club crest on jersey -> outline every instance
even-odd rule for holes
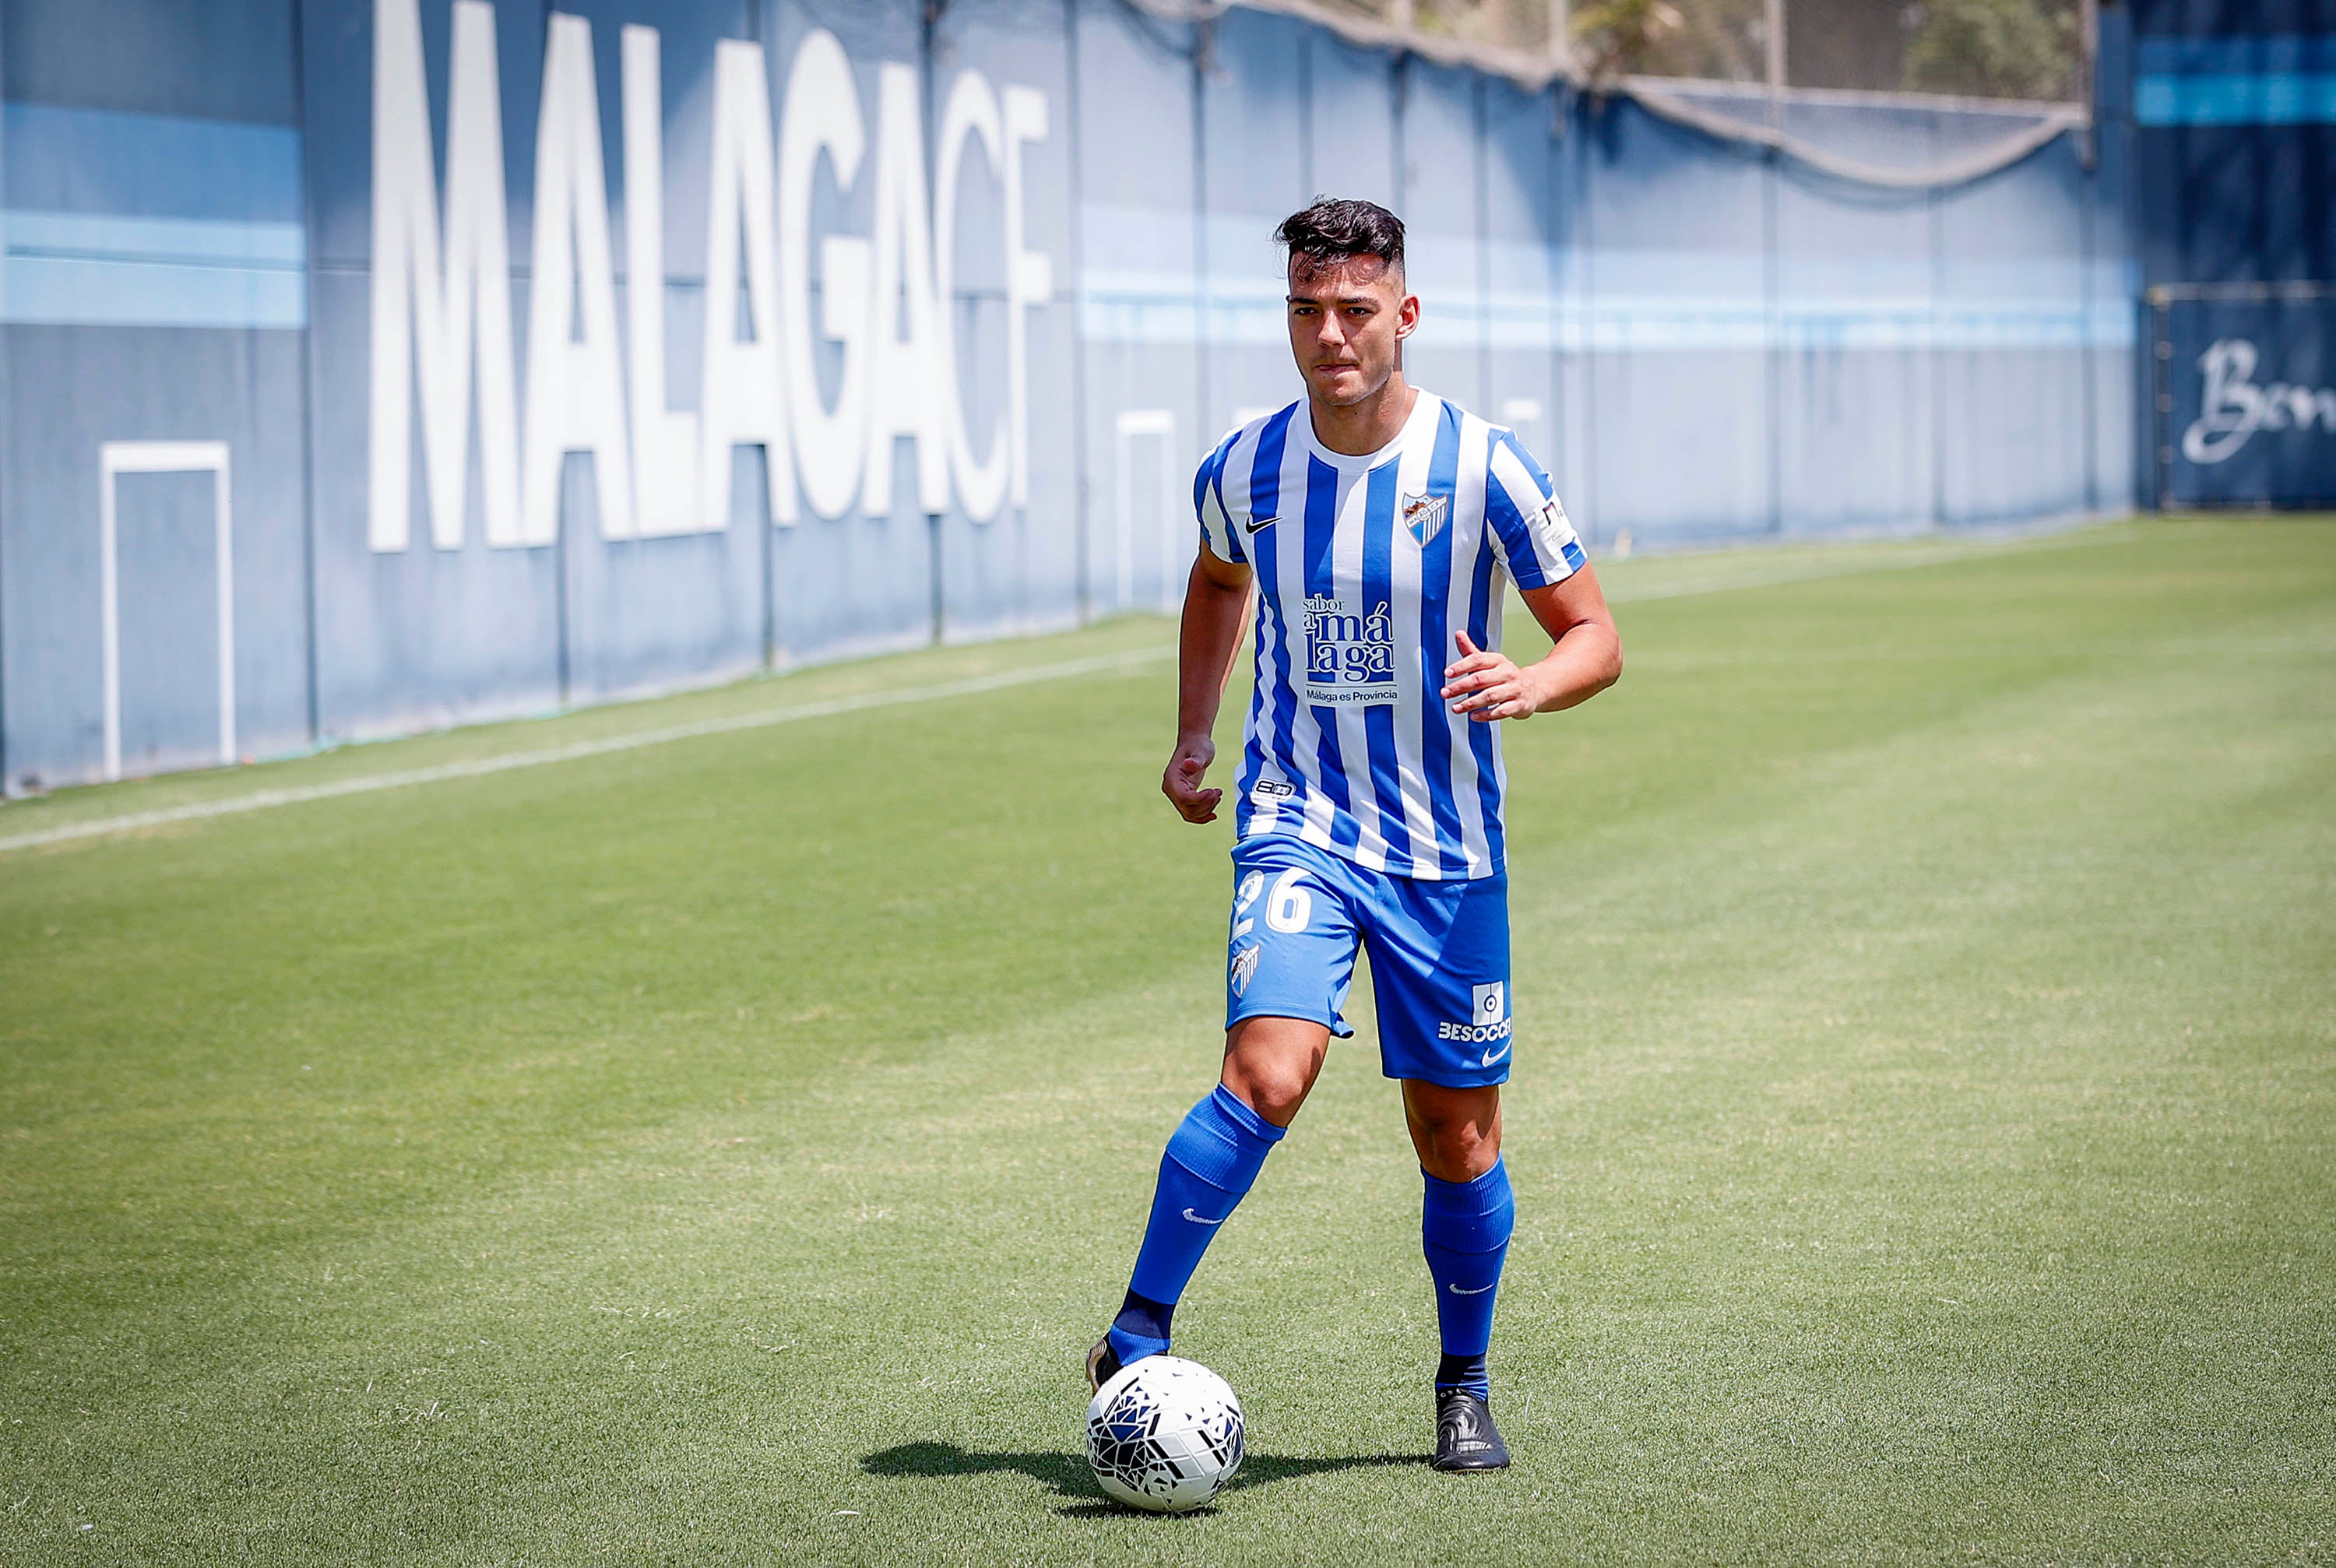
[[[1443,531],[1449,511],[1449,497],[1445,495],[1420,494],[1402,498],[1403,514],[1406,528],[1423,550]]]
[[[1367,612],[1335,599],[1309,597],[1303,600],[1303,629],[1307,644],[1306,696],[1309,704],[1374,705],[1393,703],[1397,698],[1392,620],[1388,604],[1383,601]]]

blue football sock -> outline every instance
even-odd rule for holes
[[[1170,1342],[1170,1326],[1174,1309],[1173,1304],[1152,1300],[1131,1290],[1124,1296],[1123,1306],[1113,1323],[1115,1344],[1122,1336],[1131,1344],[1153,1344],[1163,1349]]]
[[[1269,1151],[1285,1135],[1220,1084],[1192,1108],[1169,1140],[1161,1165],[1151,1215],[1132,1278],[1128,1298],[1107,1336],[1124,1365],[1169,1349],[1169,1318],[1216,1230],[1250,1189]]]
[[[1470,1183],[1449,1183],[1424,1173],[1423,1249],[1435,1282],[1443,1353],[1436,1378],[1437,1387],[1461,1387],[1488,1398],[1487,1353],[1497,1287],[1514,1226],[1514,1196],[1504,1162],[1497,1160],[1489,1171]]]

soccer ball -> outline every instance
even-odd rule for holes
[[[1231,1480],[1242,1462],[1245,1427],[1241,1404],[1228,1383],[1196,1361],[1154,1354],[1124,1368],[1099,1388],[1087,1410],[1087,1453],[1098,1482],[1109,1495],[1126,1505],[1151,1512],[1183,1513],[1208,1504]]]

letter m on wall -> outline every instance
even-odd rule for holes
[[[473,371],[476,378],[485,534],[490,545],[521,544],[504,180],[494,12],[483,0],[457,0],[453,7],[443,229],[417,0],[376,0],[373,83],[373,219],[369,459],[369,540],[375,551],[403,551],[409,538],[412,416],[419,403],[431,539],[439,549],[461,548]]]

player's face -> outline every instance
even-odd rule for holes
[[[1417,324],[1419,301],[1406,292],[1403,276],[1379,258],[1359,257],[1324,264],[1294,256],[1290,265],[1287,317],[1293,355],[1314,399],[1337,407],[1360,403],[1380,393],[1400,363],[1400,345]]]

